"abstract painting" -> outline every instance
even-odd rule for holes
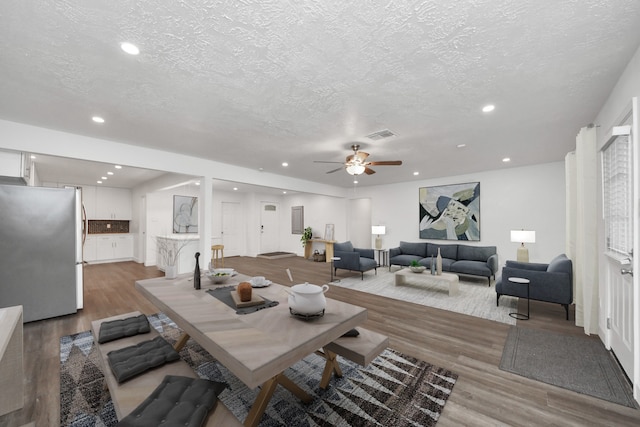
[[[480,182],[467,183],[428,187],[420,187],[419,192],[419,238],[424,239],[480,241]]]

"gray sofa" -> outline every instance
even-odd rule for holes
[[[420,242],[414,243],[401,241],[399,247],[389,249],[389,271],[392,265],[407,266],[414,260],[428,269],[431,267],[431,260],[433,255],[434,263],[439,247],[442,259],[442,270],[446,272],[487,277],[490,285],[498,270],[498,258],[496,246],[475,246],[460,244],[449,244],[445,245],[426,242]]]
[[[373,249],[354,248],[351,242],[349,241],[342,243],[333,243],[334,253],[334,257],[338,257],[341,259],[333,261],[334,273],[336,275],[338,268],[342,269],[361,272],[361,278],[364,279],[364,272],[374,269],[376,274],[378,265],[375,259]]]
[[[573,301],[572,262],[564,253],[554,258],[549,264],[535,263],[526,263],[514,261],[507,261],[501,275],[496,282],[495,286],[497,295],[497,306],[501,295],[505,295],[527,298],[527,287],[507,280],[511,277],[525,278],[530,280],[529,289],[529,299],[561,304],[565,309],[567,321],[569,318],[569,306]]]

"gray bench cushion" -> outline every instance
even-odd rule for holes
[[[152,368],[164,365],[165,363],[175,361],[180,359],[179,355],[172,346],[161,337],[159,336],[152,340],[144,341],[139,344],[112,351],[107,354],[108,361],[114,376],[119,384]]]
[[[102,323],[100,328],[98,341],[100,344],[115,340],[122,338],[150,332],[150,326],[147,318],[143,313],[141,315]]]
[[[118,423],[117,426],[124,427],[173,426],[189,426],[194,427],[203,425],[209,412],[213,409],[217,401],[217,397],[225,388],[226,384],[203,379],[197,379],[180,376],[173,376],[167,375],[159,386],[135,409]]]

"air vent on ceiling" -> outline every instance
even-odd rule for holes
[[[372,140],[379,140],[389,138],[397,135],[393,133],[393,132],[387,129],[386,129],[367,135],[366,138],[368,138]]]

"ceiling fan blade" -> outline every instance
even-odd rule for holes
[[[371,165],[402,165],[402,161],[398,161],[379,161],[369,162],[366,164]]]
[[[374,174],[375,172],[374,170],[369,168],[370,167],[365,167],[365,171],[364,172],[368,175]]]
[[[344,167],[343,165],[342,167],[334,169],[335,170],[331,170],[327,172],[326,173],[328,174],[336,172],[341,170],[345,168]]]
[[[315,163],[330,163],[343,164],[343,162],[331,161],[312,161]]]

